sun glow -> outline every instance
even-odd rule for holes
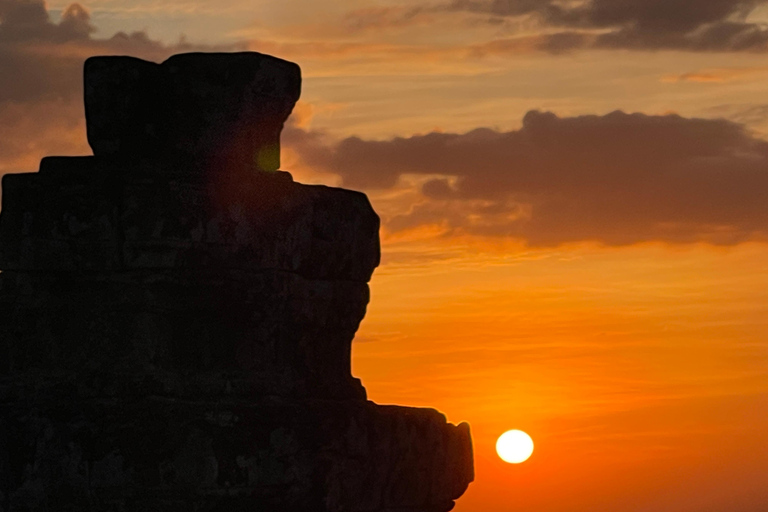
[[[501,435],[498,439],[496,445],[497,452],[500,458],[506,462],[516,464],[526,461],[532,454],[534,447],[531,437],[525,432],[518,430],[510,430]]]

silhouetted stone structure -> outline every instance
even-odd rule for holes
[[[450,510],[474,476],[469,425],[452,426],[435,410],[376,405],[367,401],[364,388],[350,373],[350,347],[369,300],[368,280],[379,261],[378,218],[363,193],[299,184],[279,168],[279,133],[300,93],[300,73],[297,65],[257,53],[176,55],[160,65],[126,57],[89,58],[85,68],[86,116],[93,157],[45,157],[38,173],[4,176],[0,235],[0,511],[258,511],[441,512]]]

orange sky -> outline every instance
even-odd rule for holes
[[[438,408],[453,422],[470,422],[475,446],[476,480],[454,509],[460,512],[555,511],[751,512],[768,509],[768,169],[768,31],[768,2],[740,0],[431,1],[361,0],[306,1],[90,0],[79,10],[66,1],[0,0],[0,173],[34,170],[42,155],[88,153],[82,117],[80,67],[86,55],[121,52],[157,60],[177,51],[253,49],[299,62],[305,76],[302,99],[284,135],[283,167],[301,181],[347,186],[365,191],[382,217],[383,262],[371,282],[372,300],[353,347],[353,369],[374,401]],[[520,465],[504,464],[494,453],[495,438],[513,427],[529,432],[537,446],[531,459]]]
[[[768,498],[764,486],[768,454],[765,334],[768,330],[768,277],[764,245],[748,244],[726,250],[702,246],[670,248],[655,244],[617,249],[573,247],[556,251],[478,255],[426,265],[409,263],[387,265],[374,277],[372,302],[354,353],[354,372],[363,377],[373,400],[437,407],[454,420],[470,421],[475,438],[477,479],[456,510],[735,510],[733,502],[744,501],[746,511]],[[533,458],[516,468],[503,463],[492,453],[495,437],[512,427],[528,431],[537,443]]]

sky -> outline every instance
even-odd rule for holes
[[[0,174],[35,171],[42,156],[89,154],[84,128],[81,75],[83,59],[95,54],[127,54],[158,61],[181,51],[260,51],[299,63],[304,76],[302,97],[283,133],[283,167],[298,180],[366,191],[382,219],[382,264],[371,281],[372,300],[353,346],[352,372],[362,380],[372,401],[440,409],[451,422],[469,421],[474,439],[476,479],[454,509],[459,512],[538,511],[754,512],[768,508],[768,191],[768,2],[760,0],[218,0],[90,0],[78,5],[66,1],[0,0]],[[494,453],[495,438],[510,428],[527,431],[536,443],[532,458],[518,466],[504,463]]]

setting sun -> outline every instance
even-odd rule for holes
[[[506,462],[516,464],[526,461],[532,454],[534,447],[532,439],[527,433],[519,430],[510,430],[501,435],[498,439],[496,445],[496,450],[500,458]]]

